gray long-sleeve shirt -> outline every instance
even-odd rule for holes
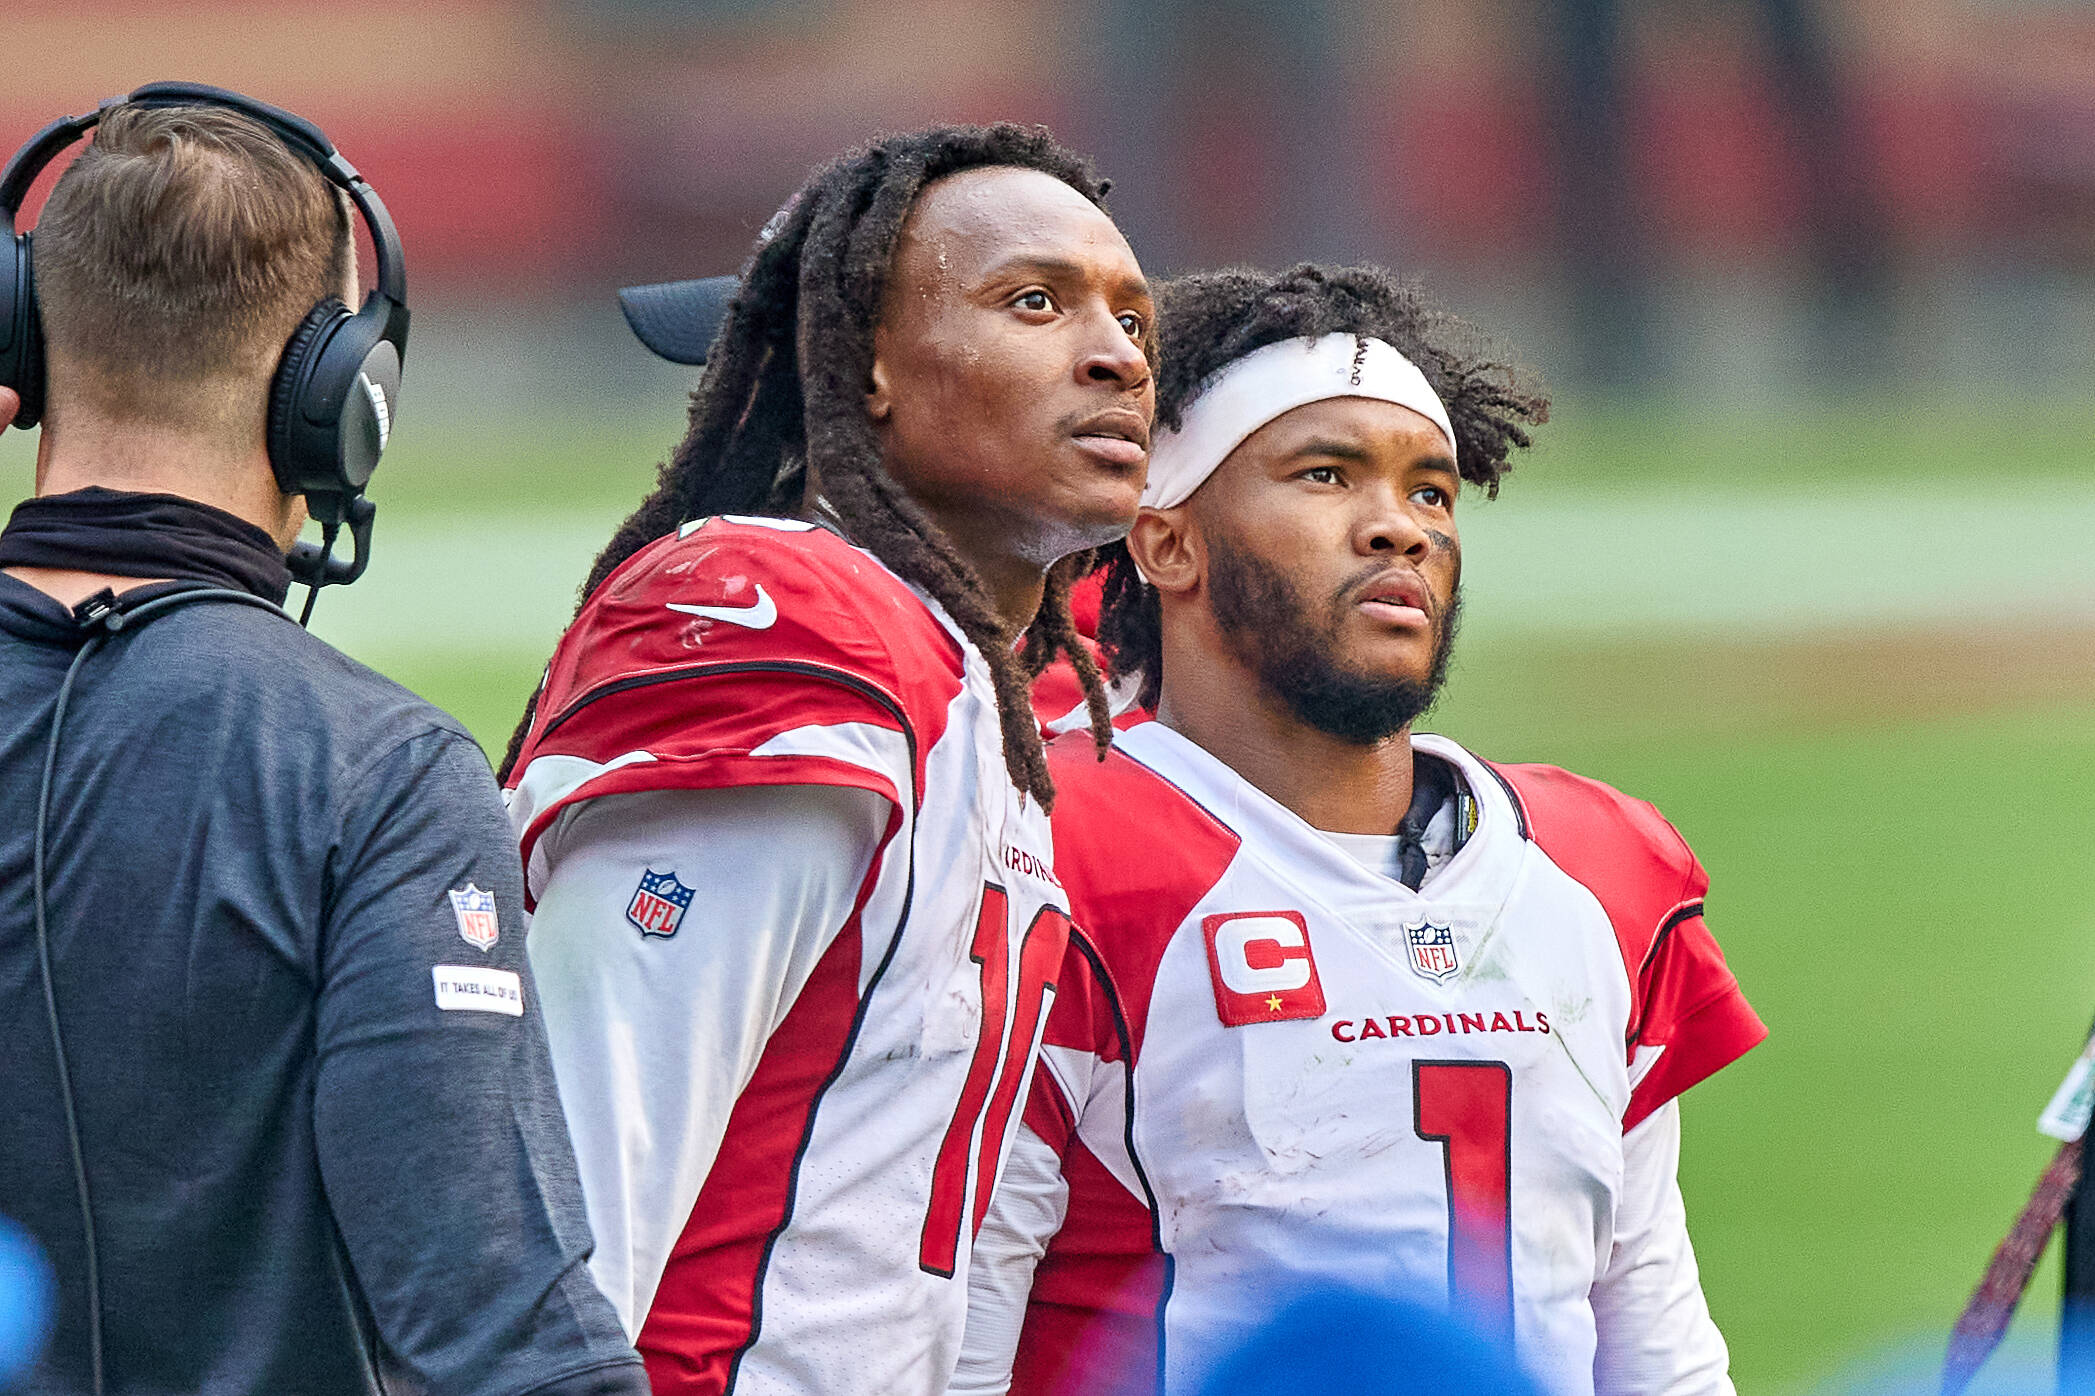
[[[273,614],[234,603],[199,600],[114,637],[81,668],[67,716],[48,830],[48,909],[56,992],[96,1230],[108,1391],[130,1393],[489,1393],[612,1396],[646,1392],[644,1373],[584,1263],[591,1244],[526,964],[516,853],[485,758],[452,719]],[[88,1374],[86,1241],[36,956],[30,870],[38,785],[56,690],[84,635],[56,602],[0,574],[0,1211],[23,1222],[50,1255],[60,1286],[60,1328],[32,1390],[84,1391]]]

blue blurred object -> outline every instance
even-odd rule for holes
[[[39,1246],[23,1228],[0,1216],[0,1389],[6,1389],[35,1363],[48,1339],[54,1312],[54,1287],[52,1271]]]
[[[1199,1389],[1200,1396],[1281,1396],[1285,1393],[1343,1392],[1348,1396],[1378,1396],[1382,1393],[1433,1396],[1541,1396],[1540,1388],[1520,1370],[1506,1344],[1481,1334],[1454,1315],[1345,1289],[1311,1292],[1291,1302],[1213,1370]]]

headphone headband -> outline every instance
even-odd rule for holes
[[[102,115],[102,107],[82,117],[61,117],[43,128],[11,158],[0,177],[0,222],[10,234],[14,229],[14,219],[37,175],[61,151],[82,137],[98,123]]]
[[[0,233],[14,233],[16,216],[39,173],[62,151],[87,135],[113,106],[128,104],[151,108],[214,106],[234,110],[260,123],[306,159],[330,183],[347,194],[371,233],[377,264],[377,283],[372,294],[383,296],[404,312],[406,301],[404,256],[394,221],[375,191],[316,124],[268,103],[228,90],[204,84],[171,81],[147,84],[124,96],[107,99],[92,112],[53,121],[17,152],[0,175]]]
[[[123,99],[125,103],[153,108],[199,105],[223,106],[240,111],[268,127],[288,143],[300,148],[314,163],[324,165],[340,156],[330,140],[317,125],[284,109],[240,93],[210,85],[178,81],[164,81],[142,85]]]

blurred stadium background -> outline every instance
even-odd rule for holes
[[[1496,757],[1558,761],[1658,801],[1713,870],[1712,919],[1774,1038],[1688,1101],[1685,1181],[1709,1294],[1749,1392],[1839,1391],[1933,1353],[2049,1150],[2032,1125],[2095,1011],[2095,471],[2095,6],[2063,0],[1014,0],[339,0],[323,7],[244,0],[8,0],[0,34],[17,61],[0,96],[0,144],[146,80],[181,76],[248,90],[320,121],[390,203],[408,244],[416,316],[401,428],[377,482],[376,566],[358,587],[322,598],[316,629],[458,713],[498,750],[564,619],[585,564],[680,433],[687,373],[649,360],[622,327],[611,293],[621,282],[733,271],[754,232],[814,162],[875,130],[950,119],[1046,121],[1119,181],[1114,208],[1153,274],[1228,262],[1371,257],[1420,273],[1446,302],[1502,335],[1557,389],[1558,415],[1497,503],[1467,502],[1470,619],[1438,725]],[[2009,1354],[2041,1365],[2055,1328],[2056,1257],[2046,1262]],[[0,439],[0,504],[29,493],[33,435]]]

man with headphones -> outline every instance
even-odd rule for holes
[[[612,1396],[646,1392],[644,1373],[585,1264],[591,1243],[525,957],[517,856],[486,759],[454,720],[310,636],[281,609],[291,581],[352,581],[367,560],[371,511],[361,492],[390,432],[407,324],[401,249],[381,202],[316,127],[218,89],[162,83],[45,129],[0,176],[0,426],[42,419],[35,487],[0,536],[0,1202],[38,1241],[57,1273],[59,1323],[32,1392],[415,1392]],[[56,184],[31,241],[11,226],[36,172],[92,129],[93,141]],[[379,284],[356,313],[351,204],[374,235]],[[287,555],[309,510],[329,541],[347,523],[355,553]]]

